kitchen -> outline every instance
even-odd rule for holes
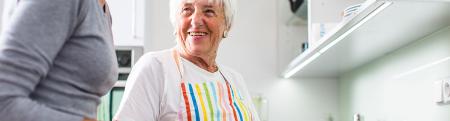
[[[293,12],[290,0],[237,0],[237,10],[235,22],[228,37],[221,43],[217,61],[234,69],[243,75],[258,110],[261,121],[450,121],[450,100],[448,83],[450,83],[450,1],[442,0],[306,0]],[[169,1],[143,0],[107,0],[113,19],[113,33],[119,64],[119,81],[108,95],[103,98],[98,110],[98,120],[110,120],[116,111],[121,99],[127,76],[134,64],[144,53],[173,47],[175,43],[173,32],[169,17]]]

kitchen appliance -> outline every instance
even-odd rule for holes
[[[111,121],[119,105],[123,95],[126,84],[126,81],[131,70],[134,66],[134,65],[143,54],[143,47],[141,46],[116,46],[115,49],[119,70],[117,81],[113,88],[112,88],[110,92],[101,98],[101,103],[98,108],[97,120],[101,121]]]
[[[308,16],[307,1],[305,0],[289,0],[291,11],[296,16],[304,20],[308,20]]]
[[[137,61],[143,54],[143,47],[137,46],[116,46],[116,53],[119,69],[118,82],[122,81],[126,81],[127,78],[133,67],[133,66]]]

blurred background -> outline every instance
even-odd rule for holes
[[[450,21],[450,2],[446,0],[330,0],[238,0],[236,18],[228,38],[224,39],[220,47],[217,61],[238,71],[243,75],[263,121],[450,121]],[[118,81],[114,88],[102,99],[102,103],[98,108],[98,120],[109,121],[116,111],[121,99],[128,74],[136,61],[144,53],[173,47],[175,42],[169,18],[169,0],[108,0],[113,18],[113,33],[120,70]],[[0,6],[6,6],[2,0]],[[0,13],[6,14],[2,8]]]

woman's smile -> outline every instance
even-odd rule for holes
[[[192,31],[193,32],[188,32],[188,40],[190,40],[194,43],[202,42],[202,41],[207,39],[208,37],[209,39],[209,34],[208,32]]]

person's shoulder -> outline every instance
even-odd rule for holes
[[[219,66],[220,70],[225,74],[223,75],[228,75],[230,77],[235,79],[240,78],[238,79],[242,78],[242,75],[237,71],[236,70],[225,65],[221,65],[221,63]]]
[[[139,65],[152,65],[157,64],[159,65],[167,59],[167,56],[170,56],[170,49],[165,49],[167,50],[163,50],[148,52],[146,53],[140,57],[136,64]]]
[[[166,50],[162,50],[156,51],[148,52],[141,56],[139,60],[156,61],[154,60],[158,61],[162,61],[168,57],[166,56],[170,56],[170,54],[171,50],[169,49],[164,49]]]
[[[231,68],[227,66],[219,65],[219,67],[223,74],[228,80],[231,84],[240,87],[238,88],[243,88],[245,89],[246,87],[245,80],[243,76],[239,72],[234,69]]]

